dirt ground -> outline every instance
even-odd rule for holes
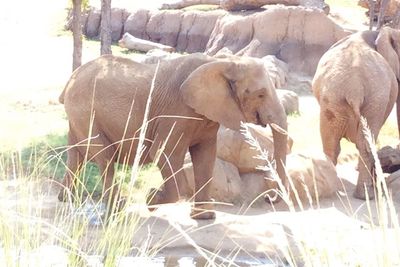
[[[355,162],[351,161],[337,167],[339,175],[343,180],[343,189],[337,196],[314,203],[302,211],[297,207],[298,212],[288,212],[288,207],[282,202],[274,206],[266,203],[257,207],[240,207],[221,204],[217,206],[217,217],[215,221],[195,221],[189,218],[189,203],[180,203],[173,205],[167,205],[150,214],[144,206],[132,207],[140,210],[144,223],[138,232],[135,245],[139,247],[152,235],[149,246],[163,244],[158,255],[172,258],[170,266],[177,266],[177,260],[186,257],[196,258],[199,253],[193,246],[193,240],[199,247],[225,257],[236,258],[235,263],[240,266],[251,265],[256,266],[268,263],[270,259],[284,262],[291,252],[295,255],[325,253],[332,257],[331,263],[337,260],[348,262],[350,267],[360,262],[370,262],[372,266],[376,266],[374,257],[380,250],[397,248],[390,245],[395,235],[386,234],[386,246],[382,245],[381,237],[375,235],[376,228],[372,225],[378,223],[376,203],[357,200],[352,197],[356,177]],[[66,1],[7,1],[6,6],[0,10],[0,30],[7,41],[0,43],[0,68],[3,74],[0,92],[0,121],[9,123],[7,127],[19,130],[12,135],[16,141],[54,131],[64,131],[66,127],[65,119],[48,125],[47,120],[55,121],[58,117],[62,118],[62,106],[57,103],[58,96],[71,73],[72,38],[64,35],[58,36],[56,26],[63,17]],[[365,20],[362,9],[355,17],[353,10],[333,10],[336,20],[343,23],[350,28],[365,28],[365,24],[359,23],[358,18]],[[313,97],[303,97],[300,106],[302,116],[317,117],[318,105]],[[42,110],[44,115],[32,121],[29,110],[17,120],[14,116],[15,108],[25,104]],[[42,199],[43,210],[51,212],[58,204],[53,190]],[[396,208],[400,207],[399,185],[395,184],[393,198]],[[85,48],[83,53],[85,62],[97,56],[96,52]],[[0,141],[11,137],[6,131],[0,131]],[[28,124],[35,125],[34,131],[26,132],[23,127]],[[157,0],[146,1],[151,8],[157,5]],[[295,256],[299,265],[308,263]],[[197,266],[203,266],[204,261],[197,259]],[[298,142],[302,142],[302,138],[309,138],[306,134],[299,137]],[[96,230],[89,234],[95,239]],[[313,149],[320,149],[319,141]],[[5,181],[1,187],[9,188]],[[315,119],[310,119],[310,123],[315,124]],[[140,7],[144,7],[144,3],[140,1]],[[115,5],[123,4],[116,0]],[[138,5],[138,1],[130,1]],[[24,8],[19,8],[23,2]],[[4,199],[0,201],[14,201]]]

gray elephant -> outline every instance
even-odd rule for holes
[[[343,39],[334,45],[324,54],[319,63],[313,82],[313,91],[320,105],[320,130],[324,151],[336,165],[340,149],[340,139],[344,137],[348,139],[356,145],[360,155],[358,166],[359,175],[354,197],[362,199],[366,199],[365,186],[371,199],[374,195],[374,161],[369,147],[363,134],[360,118],[365,117],[375,140],[378,136],[380,130],[397,100],[397,117],[399,121],[398,81],[399,77],[400,31],[385,27],[378,32],[374,31],[365,31],[353,34]]]
[[[277,171],[281,178],[285,178],[284,166],[287,146],[287,121],[285,112],[277,97],[275,90],[261,62],[250,58],[229,57],[218,59],[199,54],[193,54],[161,62],[157,73],[155,64],[141,64],[125,58],[110,56],[103,56],[82,66],[74,72],[59,99],[64,103],[69,122],[68,144],[72,147],[68,150],[67,170],[63,182],[65,189],[60,192],[59,199],[65,199],[65,190],[72,188],[74,175],[82,164],[85,158],[95,162],[103,175],[105,197],[115,204],[119,197],[119,189],[113,187],[114,162],[132,164],[137,150],[139,131],[142,126],[153,77],[155,76],[155,85],[152,93],[144,144],[145,148],[140,160],[144,164],[156,160],[165,182],[163,190],[158,192],[149,204],[171,203],[177,201],[180,195],[176,181],[182,181],[185,152],[189,150],[194,168],[195,184],[195,203],[191,216],[197,219],[209,219],[215,216],[209,193],[209,185],[216,157],[216,145],[217,133],[220,123],[238,131],[241,121],[263,125],[270,124],[273,130],[274,146],[274,156],[277,164]],[[160,147],[163,152],[160,157]]]

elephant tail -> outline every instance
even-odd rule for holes
[[[357,102],[352,99],[351,100],[347,99],[347,101],[353,112],[355,120],[358,121],[360,121],[361,117],[360,109],[362,104]]]

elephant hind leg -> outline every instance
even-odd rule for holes
[[[354,197],[364,200],[368,198],[371,199],[374,197],[374,185],[376,176],[375,167],[375,161],[372,154],[370,145],[367,141],[362,124],[359,122],[358,130],[358,134],[356,142],[356,146],[359,152],[359,156],[358,167],[359,174],[357,182],[356,189],[354,193]],[[370,131],[372,136],[372,142],[376,142],[376,140],[383,123],[382,124],[383,119],[367,119],[367,123],[372,122],[368,126],[370,127]]]
[[[66,169],[62,183],[62,187],[59,193],[58,197],[59,201],[68,201],[68,193],[70,192],[74,193],[74,180],[83,164],[84,158],[80,152],[77,146],[77,140],[74,134],[70,128],[68,135],[68,143],[70,147],[67,151],[67,160]]]
[[[346,131],[347,125],[347,120],[343,118],[339,118],[337,114],[336,116],[331,110],[327,109],[321,109],[320,118],[320,132],[323,146],[323,150],[326,155],[330,158],[335,165],[337,164],[337,160],[341,150],[340,145],[340,141]]]

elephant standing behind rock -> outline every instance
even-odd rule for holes
[[[355,144],[360,154],[358,166],[359,176],[354,196],[361,199],[366,199],[365,186],[369,197],[373,197],[374,162],[370,148],[363,133],[363,129],[360,119],[364,116],[376,141],[380,130],[397,100],[397,120],[399,125],[399,116],[398,79],[400,78],[399,67],[400,43],[400,31],[385,27],[378,32],[374,31],[366,31],[354,34],[343,39],[330,48],[323,56],[320,61],[313,82],[313,91],[320,105],[320,130],[324,151],[336,165],[340,149],[340,139],[345,137]]]
[[[156,161],[165,182],[163,190],[156,193],[150,204],[172,203],[178,200],[181,195],[175,182],[183,180],[183,166],[185,154],[189,150],[193,165],[195,185],[195,202],[192,217],[198,219],[209,219],[215,216],[209,193],[216,153],[217,132],[220,124],[238,131],[241,121],[263,125],[270,124],[272,128],[274,141],[274,156],[277,163],[277,171],[281,178],[285,178],[284,168],[287,143],[287,121],[285,113],[261,61],[233,56],[222,59],[217,59],[199,54],[194,54],[160,62],[158,72],[156,64],[141,64],[125,58],[110,56],[103,56],[82,66],[74,72],[59,100],[64,103],[69,122],[68,142],[71,147],[68,151],[67,170],[64,180],[65,189],[60,192],[59,199],[65,199],[66,190],[72,189],[75,174],[86,158],[95,162],[99,167],[104,179],[103,191],[106,199],[110,197],[113,204],[119,199],[119,189],[114,187],[114,162],[132,164],[137,150],[139,133],[144,121],[146,103],[151,99],[145,136],[144,149],[140,159],[143,164]],[[153,76],[155,77],[154,90],[150,96]]]

